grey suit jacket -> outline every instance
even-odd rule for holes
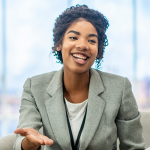
[[[145,142],[142,136],[142,127],[140,121],[140,116],[135,99],[131,90],[131,85],[128,79],[123,77],[107,73],[92,69],[90,69],[90,83],[89,88],[88,103],[87,114],[85,123],[84,128],[80,140],[79,150],[116,150],[116,141],[118,136],[120,140],[120,150],[127,150],[144,149]],[[63,71],[63,67],[60,71],[52,72],[28,78],[24,85],[24,89],[21,102],[19,123],[18,128],[32,127],[38,130],[43,126],[43,134],[54,140],[54,144],[50,146],[45,146],[45,150],[71,150],[71,145],[66,116],[65,108],[63,100],[63,85],[62,81]],[[21,143],[24,137],[17,135],[14,144],[14,150],[21,150]]]

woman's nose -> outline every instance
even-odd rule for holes
[[[77,44],[76,43],[76,48],[80,50],[88,50],[89,48],[87,41],[83,40],[79,40]]]

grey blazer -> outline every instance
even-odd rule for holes
[[[144,139],[142,136],[142,127],[140,121],[140,115],[135,99],[131,90],[131,85],[128,79],[123,77],[107,73],[92,69],[90,69],[90,83],[89,88],[88,103],[87,114],[85,123],[84,128],[80,140],[79,150],[116,150],[116,141],[118,136],[120,140],[120,150],[136,150],[138,149],[143,150],[145,143]],[[43,125],[43,134],[54,140],[54,144],[50,146],[45,146],[45,150],[71,150],[71,145],[66,116],[65,108],[63,100],[63,83],[62,85],[63,67],[61,70],[40,75],[28,78],[24,85],[24,90],[22,96],[20,111],[20,115],[18,128],[32,127],[38,131]],[[24,137],[17,135],[14,144],[14,150],[21,150],[21,143]]]

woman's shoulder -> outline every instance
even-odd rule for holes
[[[53,77],[57,71],[51,71],[53,72],[49,72],[37,75],[31,77],[32,81],[33,80],[36,79],[34,80],[39,79],[45,79]]]
[[[123,78],[123,76],[111,73],[105,72],[95,69],[99,74],[102,78],[106,78],[115,79],[121,79],[121,80],[125,78],[124,76]]]
[[[111,73],[105,72],[99,70],[95,70],[99,73],[101,80],[104,82],[102,83],[116,84],[116,83],[120,84],[124,84],[125,77],[123,77],[123,76]]]
[[[41,85],[49,83],[52,79],[56,73],[58,71],[53,71],[51,72],[45,73],[37,75],[31,77],[30,80],[33,86],[34,85],[38,85],[43,84]]]

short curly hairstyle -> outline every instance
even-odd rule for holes
[[[77,5],[66,9],[56,20],[54,26],[53,33],[53,37],[54,45],[52,48],[52,54],[53,52],[57,59],[58,59],[60,63],[63,63],[63,60],[61,51],[57,51],[57,47],[61,44],[62,44],[63,38],[66,31],[71,24],[80,18],[82,18],[86,20],[92,24],[95,28],[98,34],[98,54],[95,60],[95,61],[97,64],[97,69],[101,65],[100,62],[103,58],[104,50],[105,48],[108,44],[108,40],[106,34],[105,35],[106,30],[109,26],[109,25],[108,21],[104,15],[97,11],[89,8],[88,7],[87,5]]]

